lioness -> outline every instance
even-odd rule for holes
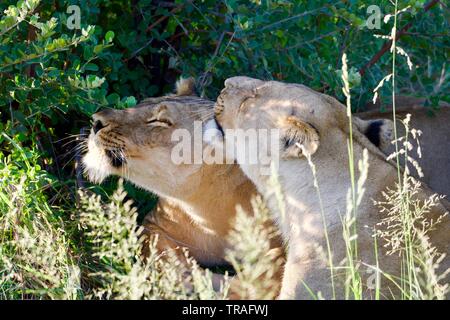
[[[246,77],[235,77],[225,80],[225,86],[216,102],[216,119],[219,132],[225,132],[225,141],[232,129],[277,129],[281,132],[278,177],[286,202],[284,210],[279,208],[279,199],[273,196],[273,187],[269,176],[262,174],[262,164],[246,162],[242,155],[257,150],[258,159],[268,157],[274,163],[276,154],[267,148],[267,140],[254,136],[248,151],[245,144],[237,144],[236,158],[244,172],[256,185],[259,192],[264,195],[279,225],[288,247],[287,259],[280,297],[282,299],[292,298],[303,299],[310,297],[309,292],[320,293],[327,298],[331,297],[329,271],[318,246],[326,249],[324,223],[327,229],[335,266],[346,257],[346,248],[342,236],[342,216],[346,211],[347,190],[350,186],[347,151],[347,140],[349,136],[349,126],[345,107],[333,98],[316,92],[304,86],[273,81],[263,81]],[[382,215],[370,199],[380,199],[382,190],[395,185],[398,171],[393,164],[385,160],[385,156],[360,132],[357,118],[353,127],[354,159],[361,159],[365,148],[369,154],[369,176],[365,184],[365,194],[358,210],[358,250],[361,261],[374,265],[374,248],[371,228],[381,221]],[[448,217],[433,233],[432,241],[441,251],[447,253],[450,240],[448,229]],[[399,275],[399,260],[397,256],[384,255],[379,247],[379,263],[382,270],[390,274]],[[435,219],[445,214],[449,204],[442,200],[429,216]],[[306,154],[311,156],[317,172],[317,182],[320,187],[321,201],[318,200],[316,186]],[[417,198],[423,201],[431,195],[431,191],[425,186]],[[338,298],[343,297],[342,283],[336,283]],[[395,287],[386,281],[382,288],[395,291]],[[263,150],[268,154],[260,155],[258,150]]]
[[[170,138],[175,129],[187,129],[194,137],[194,121],[202,121],[212,118],[213,110],[213,102],[194,95],[193,80],[184,80],[177,83],[177,94],[161,97],[147,99],[134,108],[123,110],[108,109],[93,115],[94,124],[87,142],[88,150],[83,159],[84,170],[92,181],[100,182],[110,175],[118,175],[149,191],[156,193],[160,198],[159,203],[152,215],[147,216],[144,225],[149,235],[159,234],[158,249],[162,251],[182,247],[188,248],[191,255],[203,266],[215,266],[227,264],[224,251],[229,247],[227,236],[234,223],[236,205],[241,205],[246,212],[251,213],[250,199],[257,193],[253,184],[242,172],[237,164],[175,164],[171,158],[172,150],[177,143]],[[281,239],[272,239],[272,251],[282,253]],[[277,276],[277,283],[281,282],[281,271]]]

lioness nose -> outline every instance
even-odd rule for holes
[[[102,129],[108,126],[111,121],[114,117],[114,110],[110,109],[105,109],[95,113],[92,117],[94,122],[92,127],[95,134]]]
[[[99,120],[97,120],[94,122],[93,129],[95,135],[99,130],[100,130],[105,127],[103,123]]]

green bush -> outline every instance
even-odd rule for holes
[[[181,75],[198,77],[200,92],[213,99],[227,77],[242,74],[265,79],[276,79],[304,84],[342,99],[340,72],[340,58],[345,50],[352,67],[350,77],[353,93],[353,109],[361,109],[372,99],[373,89],[390,68],[390,55],[386,54],[361,77],[358,72],[379,50],[385,39],[373,36],[377,34],[390,34],[390,24],[381,22],[381,30],[366,28],[368,4],[364,1],[339,1],[335,3],[324,1],[186,1],[109,1],[97,0],[86,2],[55,0],[4,1],[0,5],[2,15],[0,25],[0,104],[3,131],[6,122],[12,135],[21,134],[23,140],[39,142],[42,155],[48,163],[46,168],[60,178],[71,176],[72,172],[59,172],[68,161],[54,156],[71,150],[54,141],[68,134],[78,134],[80,127],[89,125],[89,116],[101,107],[123,108],[132,106],[144,97],[162,94],[171,90],[177,77]],[[412,58],[413,70],[409,70],[406,64],[399,64],[397,82],[401,93],[427,97],[426,106],[437,106],[440,100],[450,101],[448,83],[445,79],[448,67],[449,26],[445,11],[438,4],[425,13],[422,8],[426,1],[406,0],[399,4],[400,8],[410,8],[401,14],[400,27],[409,23],[413,25],[398,42]],[[71,11],[67,12],[69,5],[78,5],[80,9],[80,29],[71,29],[67,22],[73,19]],[[388,0],[378,3],[382,14],[392,13],[392,6]],[[389,96],[390,88],[388,84],[380,92],[381,98]]]

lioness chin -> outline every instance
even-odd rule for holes
[[[329,265],[323,254],[327,247],[324,225],[326,226],[332,254],[333,265],[338,266],[347,256],[347,248],[342,236],[342,220],[346,210],[347,191],[351,186],[349,171],[347,142],[349,138],[349,126],[345,107],[336,100],[301,85],[259,80],[246,77],[228,78],[216,104],[216,120],[225,133],[226,142],[229,130],[276,130],[280,131],[279,152],[272,153],[267,147],[267,141],[255,135],[247,151],[244,144],[237,145],[236,155],[240,155],[256,150],[257,160],[268,156],[272,164],[279,162],[277,172],[278,180],[285,198],[284,210],[280,209],[279,199],[273,195],[274,187],[270,177],[262,173],[262,164],[242,161],[241,157],[235,157],[244,172],[255,184],[259,192],[263,194],[281,230],[288,249],[280,299],[306,299],[320,292],[324,298],[332,298],[332,292]],[[384,156],[359,130],[358,119],[353,119],[353,153],[355,159],[362,159],[364,150],[368,150],[369,175],[365,185],[364,197],[358,209],[357,227],[359,264],[361,268],[366,264],[376,265],[372,230],[384,216],[373,203],[372,199],[381,200],[382,192],[388,187],[394,188],[397,181],[397,168],[391,163],[386,161]],[[450,240],[448,215],[431,235],[432,243],[442,252],[447,253]],[[400,258],[394,255],[388,256],[379,244],[378,264],[382,271],[392,275],[400,276]],[[429,219],[436,219],[446,214],[449,204],[442,200],[427,215]],[[343,299],[345,285],[343,281],[335,279],[335,297]],[[311,167],[305,154],[310,155],[315,166],[317,183],[320,188],[321,202],[317,196],[317,190]],[[371,296],[373,292],[366,285],[370,272],[361,271],[365,297]],[[384,294],[397,292],[397,287],[384,278],[382,284]],[[433,193],[424,185],[422,191],[415,195],[415,199],[426,200]],[[449,259],[440,262],[444,268],[448,267]],[[281,158],[275,159],[279,153]],[[259,150],[267,153],[262,155]]]

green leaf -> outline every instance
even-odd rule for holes
[[[87,63],[84,69],[87,71],[94,71],[94,72],[99,70],[99,68],[96,64],[92,63],[88,63],[88,65]]]
[[[117,105],[120,101],[120,97],[117,93],[113,93],[107,96],[107,100],[110,105]]]
[[[105,40],[109,43],[113,41],[115,35],[113,31],[108,31],[105,35]]]
[[[135,97],[134,96],[130,96],[125,99],[125,104],[127,108],[135,106],[137,102]]]
[[[93,50],[95,54],[97,54],[101,52],[104,48],[104,46],[100,44],[101,45],[97,45],[93,48],[95,49]]]

